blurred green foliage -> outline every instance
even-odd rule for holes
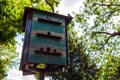
[[[70,63],[67,69],[66,67],[64,71],[65,72],[58,74],[51,75],[54,77],[50,80],[119,80],[120,78],[120,57],[120,45],[119,47],[120,42],[119,35],[118,35],[111,37],[105,45],[104,44],[110,35],[111,34],[116,32],[120,34],[119,30],[120,24],[119,25],[120,19],[119,20],[120,10],[120,4],[119,0],[85,0],[83,1],[84,7],[83,5],[81,9],[80,7],[79,13],[74,13],[75,17],[74,16],[75,21],[71,23],[72,24],[68,27],[69,41],[69,45],[68,43],[69,49],[69,53]],[[76,23],[77,23],[77,27],[79,26],[81,33],[76,32],[74,29]],[[110,34],[106,34],[107,33],[108,33]]]

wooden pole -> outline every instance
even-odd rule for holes
[[[44,73],[39,73],[40,80],[44,80]]]

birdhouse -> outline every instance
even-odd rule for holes
[[[67,26],[70,22],[72,19],[72,17],[70,16],[64,16],[59,14],[43,11],[31,8],[26,7],[25,9],[24,16],[23,25],[22,29],[24,33],[25,31],[25,35],[23,47],[21,61],[20,69],[23,70],[24,74],[33,74],[39,72],[53,72],[60,71],[63,67],[67,65],[68,59],[68,54],[67,37]]]

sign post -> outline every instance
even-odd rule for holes
[[[45,77],[44,73],[39,73],[40,80],[44,80],[44,75]]]
[[[21,59],[20,70],[23,70],[23,74],[26,75],[34,74],[38,73],[42,76],[40,78],[43,80],[44,78],[44,74],[49,74],[55,72],[61,72],[63,68],[63,67],[67,66],[68,60],[68,54],[67,37],[67,26],[70,22],[72,19],[72,17],[70,16],[65,16],[58,14],[48,12],[35,9],[26,7],[25,10],[24,15],[23,28],[23,32],[25,32],[25,36],[23,48],[22,55]]]

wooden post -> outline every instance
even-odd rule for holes
[[[44,80],[44,73],[39,73],[40,80]]]

